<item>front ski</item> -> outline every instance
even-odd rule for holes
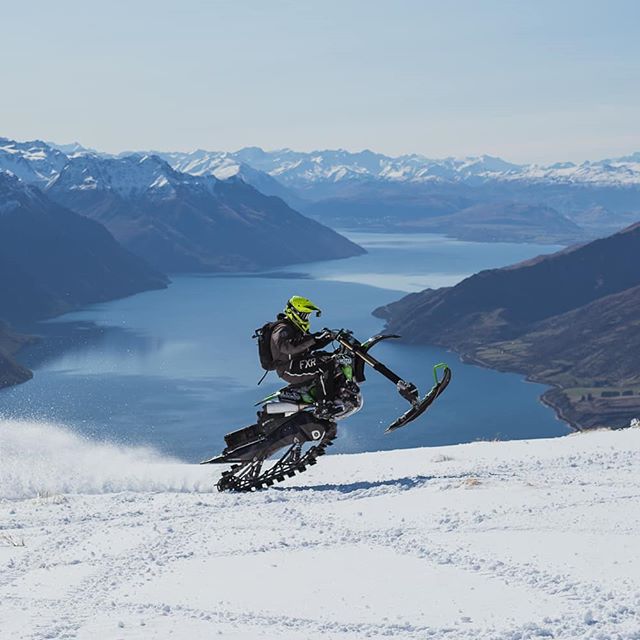
[[[444,363],[440,363],[434,366],[434,374],[435,384],[427,394],[421,399],[417,399],[412,402],[412,407],[385,429],[385,433],[389,433],[398,429],[408,424],[417,418],[425,412],[437,398],[441,395],[448,385],[451,379],[451,369]],[[443,373],[441,378],[438,377],[438,369],[442,369]]]

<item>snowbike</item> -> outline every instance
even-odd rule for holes
[[[265,488],[305,470],[309,466],[314,465],[332,444],[337,434],[337,423],[360,410],[364,406],[359,384],[365,381],[365,364],[369,366],[395,384],[399,393],[410,405],[408,410],[387,427],[386,432],[392,432],[408,424],[423,414],[448,385],[451,379],[451,370],[444,362],[434,366],[435,383],[428,393],[421,397],[417,388],[413,383],[405,381],[371,355],[369,351],[381,341],[401,337],[396,335],[377,335],[361,343],[347,330],[331,331],[336,347],[330,355],[335,373],[335,398],[331,401],[331,415],[320,415],[314,397],[314,383],[286,386],[255,404],[260,407],[256,423],[225,435],[226,446],[221,455],[205,460],[200,464],[231,464],[231,468],[223,472],[217,484],[218,491],[250,491]]]

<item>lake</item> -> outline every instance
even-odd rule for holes
[[[337,261],[299,265],[273,273],[225,275],[175,275],[168,290],[147,292],[125,299],[93,306],[29,328],[44,339],[21,354],[21,360],[36,372],[33,381],[0,392],[0,411],[4,417],[38,419],[63,424],[89,437],[129,444],[143,444],[192,463],[221,450],[223,434],[254,421],[254,403],[281,385],[273,372],[258,388],[256,384],[261,376],[253,330],[280,312],[287,299],[296,293],[310,298],[324,310],[313,329],[350,327],[361,340],[382,330],[384,323],[370,315],[372,310],[413,290],[450,285],[481,269],[506,265],[558,249],[551,246],[502,243],[469,243],[429,234],[385,234],[344,232],[368,250],[368,255]],[[387,342],[371,352],[401,376],[416,383],[423,392],[432,386],[432,365],[443,360],[451,366],[454,378],[448,389],[426,415],[406,428],[385,436],[384,428],[407,408],[392,384],[370,369],[363,387],[365,405],[361,412],[341,424],[335,452],[353,452],[459,443],[481,439],[546,437],[567,434],[568,427],[556,419],[553,412],[538,401],[544,386],[525,382],[521,376],[501,373],[461,363],[456,355],[442,349]]]

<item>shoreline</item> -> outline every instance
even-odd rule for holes
[[[31,370],[16,360],[15,357],[23,348],[34,343],[38,340],[36,336],[16,332],[3,324],[0,324],[0,390],[21,384],[32,379],[34,374]]]
[[[459,351],[450,347],[457,354],[463,362],[505,373],[514,373],[524,376],[525,381],[550,387],[539,396],[540,402],[554,411],[558,420],[565,422],[574,432],[579,432],[602,428],[622,428],[629,425],[615,426],[601,422],[590,423],[599,417],[604,421],[616,419],[616,408],[607,406],[613,402],[600,400],[601,407],[599,411],[596,403],[589,404],[589,410],[582,409],[566,395],[566,388],[559,384],[534,375],[521,368],[507,368],[492,364],[471,353]],[[636,413],[640,417],[640,397],[634,398],[635,404],[632,400],[627,409],[632,411],[632,407],[637,407]]]
[[[562,391],[561,387],[552,383],[536,379],[525,372],[520,370],[514,370],[492,365],[469,353],[461,352],[451,348],[460,358],[465,363],[496,371],[503,373],[509,373],[523,376],[525,382],[544,385],[550,387],[539,396],[540,402],[554,411],[558,420],[567,424],[569,428],[576,432],[579,432],[584,430],[579,424],[574,422],[562,412],[562,408],[547,397],[547,394],[555,390]]]

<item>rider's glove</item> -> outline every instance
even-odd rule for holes
[[[315,341],[314,349],[322,349],[334,340],[334,336],[333,333],[327,330],[323,330],[323,331],[315,333],[313,336]]]

